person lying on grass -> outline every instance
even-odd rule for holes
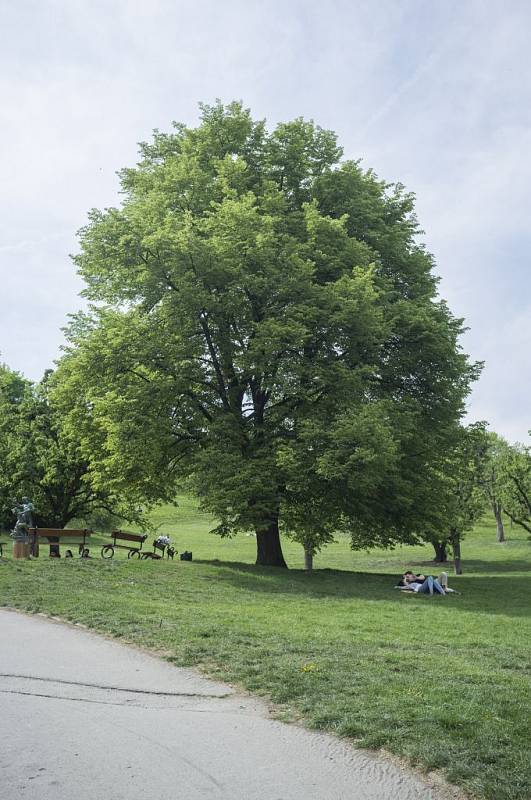
[[[407,571],[403,573],[402,578],[398,585],[402,590],[433,595],[434,593],[444,595],[449,591],[448,584],[448,578],[447,573],[443,572],[437,580],[432,576],[417,575],[411,571]]]

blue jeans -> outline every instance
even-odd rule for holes
[[[420,587],[418,591],[420,593],[427,593],[432,594],[434,593],[445,594],[444,590],[439,581],[433,578],[433,576],[428,576]]]

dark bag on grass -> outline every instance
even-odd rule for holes
[[[190,551],[183,551],[180,555],[180,560],[185,561],[192,561],[192,552]]]

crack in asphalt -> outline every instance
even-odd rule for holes
[[[109,685],[106,685],[61,679],[57,678],[50,678],[31,675],[0,673],[0,678],[10,678],[39,681],[58,684],[75,686],[128,693],[167,697],[194,697],[214,699],[224,699],[232,696],[232,693],[228,692],[224,694],[212,694],[197,692],[178,692],[127,688]]]
[[[49,699],[53,699],[102,705],[109,705],[123,707],[127,707],[126,704],[117,702],[96,700],[84,698],[69,697],[65,697],[57,695],[17,690],[10,690],[0,689],[0,693],[33,697],[39,697]]]
[[[118,702],[98,700],[86,698],[72,697],[19,690],[11,689],[0,689],[0,694],[8,694],[21,696],[36,697],[42,698],[93,704],[104,705],[126,708],[140,708],[146,710],[166,711],[171,710],[176,710],[176,707],[164,708],[142,704],[136,704],[124,702]],[[188,707],[184,707],[188,712],[213,714],[218,713],[210,709],[200,709]]]

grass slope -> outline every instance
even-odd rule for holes
[[[499,800],[531,798],[530,737],[530,544],[522,532],[508,530],[509,542],[496,544],[494,527],[488,521],[467,538],[463,548],[465,574],[452,583],[462,594],[443,598],[405,595],[392,588],[396,574],[408,567],[434,572],[429,547],[406,547],[390,552],[351,553],[345,540],[331,546],[315,560],[318,570],[311,578],[302,572],[301,547],[284,543],[290,572],[254,567],[255,541],[251,536],[223,541],[209,534],[210,520],[199,513],[191,500],[182,497],[179,509],[161,508],[155,518],[160,531],[170,532],[179,550],[193,550],[193,563],[127,561],[123,555],[114,561],[40,560],[33,562],[0,562],[0,603],[32,611],[42,611],[76,621],[158,651],[178,665],[198,665],[208,673],[270,698],[283,719],[304,719],[309,726],[331,730],[366,747],[383,747],[423,767],[441,769],[448,779],[480,797]]]

